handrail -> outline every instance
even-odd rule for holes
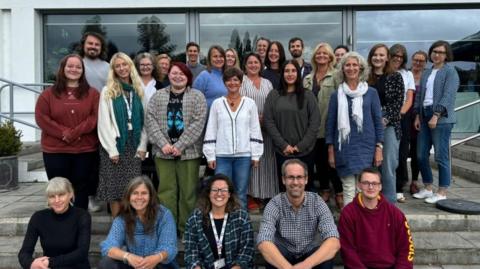
[[[8,116],[2,113],[0,113],[0,118],[5,118],[14,122],[17,122],[28,126],[36,129],[40,129],[40,127],[39,127],[35,124],[30,123],[23,120],[18,119],[11,117]]]
[[[457,112],[464,109],[469,107],[480,103],[480,99],[476,100],[461,106],[454,109],[455,112]]]
[[[479,133],[472,135],[460,140],[453,143],[451,143],[450,147],[453,147],[464,143],[474,139],[478,137],[480,137],[480,133]],[[457,112],[472,106],[478,104],[480,104],[480,99],[478,99],[476,100],[471,102],[464,105],[458,107],[453,110],[456,112]]]

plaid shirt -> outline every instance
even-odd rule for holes
[[[312,192],[305,192],[305,198],[303,204],[297,212],[294,210],[292,205],[288,199],[286,193],[282,193],[275,196],[266,206],[257,239],[257,245],[264,241],[271,241],[280,248],[284,249],[296,256],[300,257],[313,250],[318,248],[323,241],[331,237],[340,238],[331,213],[329,209],[320,196]]]
[[[229,214],[225,230],[223,245],[224,245],[226,268],[230,268],[234,265],[238,265],[243,269],[248,269],[253,268],[254,242],[252,225],[250,221],[248,213],[244,209],[239,209]],[[205,269],[213,269],[214,256],[204,230],[203,215],[199,209],[195,209],[187,221],[184,234],[185,256],[185,267],[189,269],[199,266]]]

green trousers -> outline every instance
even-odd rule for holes
[[[184,160],[179,160],[155,158],[155,163],[157,172],[159,179],[158,196],[160,203],[169,209],[172,213],[176,222],[178,231],[182,236],[185,229],[185,225],[188,218],[195,206],[197,199],[197,191],[199,179],[199,173],[200,159]]]

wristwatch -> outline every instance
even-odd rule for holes
[[[383,150],[383,144],[379,143],[377,143],[376,146],[377,147]]]

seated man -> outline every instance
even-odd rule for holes
[[[366,168],[361,173],[357,185],[360,192],[351,203],[346,206],[341,213],[338,230],[340,234],[341,250],[341,254],[345,268],[356,269],[364,269],[368,268],[383,269],[390,268],[400,269],[413,268],[414,248],[409,226],[404,214],[394,205],[387,201],[381,193],[382,185],[380,172],[372,168]]]
[[[289,159],[282,164],[282,180],[287,192],[276,195],[266,206],[257,239],[258,248],[268,264],[265,268],[333,268],[333,258],[340,247],[337,230],[331,212],[320,196],[315,193],[304,191],[308,180],[308,170],[305,164],[297,159]]]

